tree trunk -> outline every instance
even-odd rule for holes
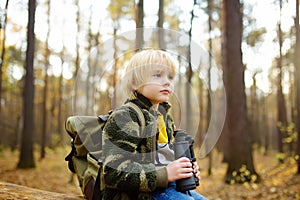
[[[34,157],[33,152],[34,130],[34,115],[33,111],[34,107],[34,70],[33,66],[34,62],[34,47],[35,41],[34,28],[34,24],[36,4],[36,0],[29,0],[28,24],[27,39],[27,46],[25,66],[26,76],[25,74],[24,97],[23,111],[24,117],[23,116],[24,122],[22,136],[20,154],[19,162],[17,168],[30,168],[35,167]]]
[[[79,38],[80,28],[80,13],[79,0],[75,0],[75,3],[77,7],[76,20],[77,27],[76,44],[76,54],[75,65],[76,69],[74,75],[74,81],[75,81],[74,85],[73,100],[73,113],[77,114],[77,90],[78,86],[76,82],[77,77],[80,67],[80,47],[79,43],[80,37]]]
[[[223,26],[222,61],[224,72],[223,70],[224,82],[227,99],[227,112],[223,132],[225,140],[224,149],[224,155],[227,162],[228,166],[225,178],[225,183],[238,183],[254,181],[258,181],[259,178],[254,168],[252,153],[251,139],[250,135],[251,133],[248,129],[248,125],[246,103],[244,76],[244,67],[242,61],[241,43],[242,35],[242,17],[241,6],[239,0],[223,0]],[[256,180],[252,178],[256,176]]]
[[[186,104],[186,108],[185,106],[186,112],[186,116],[190,115],[191,112],[192,114],[191,105],[191,85],[193,73],[191,61],[191,53],[192,35],[192,31],[194,16],[194,5],[193,8],[191,12],[190,24],[189,37],[189,43],[187,51],[187,59],[188,65],[186,71],[186,81],[185,88]],[[192,129],[192,119],[191,121],[189,117],[186,117],[185,121],[186,129],[188,133],[192,132],[191,127]],[[197,4],[195,0],[193,5]]]
[[[261,121],[265,122],[263,124],[263,130],[265,139],[263,140],[265,140],[264,147],[264,154],[265,156],[268,155],[269,147],[270,146],[269,141],[270,140],[269,121],[267,108],[266,101],[266,97],[263,97],[262,102],[262,116],[263,120]]]
[[[47,138],[47,116],[48,112],[47,111],[48,91],[48,76],[49,58],[50,51],[49,50],[49,45],[50,25],[50,16],[51,4],[51,0],[48,0],[47,4],[48,8],[47,15],[47,23],[48,27],[46,39],[45,53],[44,58],[45,56],[45,63],[44,76],[45,74],[44,80],[45,86],[44,84],[43,99],[43,109],[42,130],[41,137],[42,135],[41,142],[41,148],[40,157],[41,159],[45,158],[45,154],[46,154],[45,150]]]
[[[85,87],[85,96],[86,100],[85,111],[85,115],[91,115],[93,111],[92,108],[93,108],[92,103],[91,96],[92,98],[91,92],[92,94],[93,90],[91,82],[93,79],[92,74],[91,59],[91,51],[93,47],[92,40],[92,10],[91,12],[88,23],[88,45],[87,50],[89,53],[87,61],[86,59],[88,69],[86,78]]]
[[[300,34],[299,15],[299,0],[296,0],[296,17],[295,21],[296,33],[296,41],[295,54],[294,52],[295,58],[295,68],[296,76],[295,74],[296,84],[296,101],[297,117],[296,124],[298,136],[297,144],[297,155],[300,156],[300,57],[295,55],[300,55]],[[300,159],[298,156],[297,164],[298,162],[298,167],[297,174],[300,174]]]
[[[4,18],[3,25],[1,21],[0,24],[0,32],[2,29],[3,34],[3,38],[1,42],[1,50],[0,67],[0,101],[2,98],[2,86],[3,70],[3,64],[5,52],[5,48],[6,34],[5,35],[6,31],[7,15],[6,11],[7,12],[9,0],[6,0],[5,8],[4,9],[4,13],[0,13],[4,15]],[[2,107],[1,102],[0,105],[0,112],[1,114]],[[1,31],[0,34],[2,34]]]
[[[260,133],[258,128],[257,123],[259,121],[258,108],[257,93],[256,75],[257,74],[256,72],[252,75],[252,79],[253,83],[251,87],[250,88],[250,106],[251,110],[249,111],[250,121],[250,130],[254,133],[253,138],[254,136],[253,140],[259,145],[261,145],[260,137]]]
[[[160,49],[166,49],[166,47],[164,39],[164,31],[163,27],[164,19],[164,0],[159,0],[158,18],[158,20],[157,24],[158,28],[162,28],[158,30],[158,40],[159,44],[158,44]]]
[[[136,34],[136,49],[141,49],[143,46],[144,41],[143,36],[143,29],[144,25],[143,21],[144,17],[144,2],[143,0],[139,0],[136,6],[136,29],[137,27]]]
[[[117,52],[117,43],[116,45],[117,37],[117,27],[114,27],[113,36],[113,49],[114,53],[113,56],[114,60],[113,65],[113,90],[112,103],[112,107],[114,110],[117,106],[117,79],[118,73]]]
[[[279,74],[278,73],[277,92],[277,122],[278,142],[278,149],[279,153],[283,153],[284,152],[283,147],[283,139],[286,135],[287,121],[287,113],[286,109],[284,96],[282,90],[282,51],[283,39],[281,27],[281,22],[279,22],[278,27],[279,50],[279,57],[277,61],[277,66]],[[283,0],[280,0],[280,16],[281,18],[282,1]],[[278,161],[283,162],[282,158],[280,157]]]
[[[213,59],[211,54],[212,50],[212,10],[212,2],[208,0],[207,3],[208,4],[207,11],[208,16],[209,38],[209,42],[208,40],[209,46],[209,62],[208,75],[207,80],[208,78],[208,83],[207,102],[207,112],[206,116],[207,116],[206,124],[205,128],[208,129],[210,123],[211,111],[211,96],[209,95],[211,91],[211,73],[212,63]],[[213,158],[212,156],[212,152],[210,152],[208,156],[209,161],[208,164],[208,175],[212,175],[212,162]]]
[[[64,59],[64,53],[66,49],[64,44],[63,46],[63,51],[61,53],[62,60],[61,73],[59,77],[58,84],[58,103],[57,124],[57,133],[60,139],[59,144],[62,145],[63,143],[62,138],[63,140],[63,128],[64,126],[62,114],[63,98],[63,64],[65,60]]]
[[[0,37],[2,41],[0,41],[1,42],[1,46],[0,67],[0,118],[2,118],[3,117],[2,104],[1,102],[3,97],[2,98],[3,92],[3,84],[2,86],[3,78],[3,65],[5,52],[6,48],[5,49],[6,35],[6,30],[7,16],[7,12],[9,0],[6,0],[5,9],[4,8],[4,13],[0,13],[4,15],[4,18],[3,25],[1,21],[0,24],[0,35],[3,34],[3,38]],[[4,127],[4,126],[1,122],[0,124],[0,130],[5,130]],[[1,131],[0,136],[1,137],[3,137],[3,131]]]

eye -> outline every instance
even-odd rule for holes
[[[153,77],[157,77],[157,78],[161,77],[161,73],[155,73],[154,72]]]
[[[170,80],[174,80],[174,76],[173,75],[169,75],[168,77]]]

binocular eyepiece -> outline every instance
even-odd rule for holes
[[[195,157],[193,145],[194,143],[194,138],[191,136],[187,134],[185,130],[178,130],[174,131],[175,140],[174,145],[174,149],[175,159],[177,159],[181,157],[185,157],[189,158],[192,164],[196,161],[196,157]],[[197,178],[194,173],[194,176],[187,178],[181,179],[176,181],[176,190],[179,191],[184,192],[186,191],[195,189],[199,184],[198,178]]]

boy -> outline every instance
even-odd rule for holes
[[[185,157],[180,158],[174,161],[173,152],[169,145],[173,138],[174,124],[171,117],[167,113],[169,106],[168,102],[173,90],[173,80],[175,76],[176,65],[172,57],[165,52],[160,50],[144,50],[135,54],[131,59],[127,67],[125,75],[125,86],[130,97],[128,101],[135,103],[141,110],[144,116],[146,122],[145,127],[141,127],[140,121],[135,111],[126,104],[116,109],[109,118],[103,131],[103,171],[105,184],[104,195],[103,199],[206,199],[194,191],[190,191],[186,194],[176,191],[175,186],[175,181],[181,179],[190,177],[195,175],[200,180],[200,176],[197,163],[194,163],[194,169],[189,159]]]

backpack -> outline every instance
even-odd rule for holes
[[[107,121],[109,116],[113,111],[109,112],[109,114],[96,116],[72,116],[68,117],[65,123],[65,129],[71,138],[71,152],[66,156],[65,161],[67,161],[69,170],[77,175],[78,182],[82,192],[85,198],[89,200],[101,199],[103,194],[104,185],[104,179],[102,173],[102,131]],[[145,121],[144,116],[140,108],[136,104],[132,102],[128,102],[127,105],[134,109],[137,114],[141,127],[145,127]]]

